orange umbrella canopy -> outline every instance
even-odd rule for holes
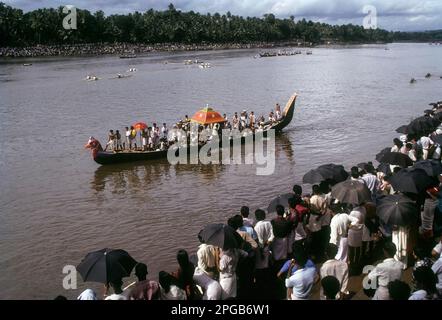
[[[135,130],[143,130],[148,128],[146,123],[142,122],[138,122],[133,125],[133,126]]]
[[[225,119],[221,116],[222,115],[209,107],[205,107],[207,108],[202,109],[197,112],[192,116],[191,121],[196,122],[203,125],[216,123],[225,122]]]

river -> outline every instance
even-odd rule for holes
[[[360,45],[347,48],[313,48],[313,54],[254,59],[259,50],[237,50],[179,53],[157,53],[130,59],[120,59],[115,56],[0,60],[0,299],[53,299],[58,293],[74,299],[85,287],[100,288],[95,284],[79,282],[77,290],[63,290],[64,265],[77,265],[87,252],[107,247],[125,249],[136,259],[147,264],[150,277],[155,278],[160,270],[174,271],[176,267],[175,254],[180,247],[195,253],[198,243],[197,232],[209,222],[224,222],[244,205],[263,208],[279,193],[289,192],[294,183],[300,183],[305,172],[319,165],[332,162],[343,164],[348,168],[357,163],[370,160],[396,136],[394,129],[422,113],[430,102],[442,100],[442,47],[425,44]],[[208,104],[228,116],[245,108],[266,116],[278,101],[283,106],[295,91],[299,94],[293,121],[276,140],[276,168],[273,175],[257,177],[254,165],[195,166],[189,165],[172,166],[165,161],[105,167],[96,164],[84,146],[91,134],[103,142],[109,129],[121,129],[138,121],[173,124],[186,114],[190,115]],[[212,68],[204,69],[183,65],[185,59],[200,59],[212,63]],[[109,79],[131,67],[139,69],[127,79]],[[102,79],[93,83],[83,80],[87,74],[95,74]],[[430,80],[423,77],[429,72],[435,75]],[[408,83],[413,76],[418,83]]]

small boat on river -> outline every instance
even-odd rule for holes
[[[91,149],[93,158],[95,162],[101,165],[109,165],[128,162],[154,160],[167,158],[168,150],[142,151],[126,150],[122,151],[104,151],[100,142],[96,139],[91,137],[85,147]],[[268,130],[274,129],[276,133],[282,131],[285,127],[289,125],[293,117],[297,94],[293,94],[287,103],[283,111],[281,120],[271,124],[267,122],[262,136],[266,137]],[[241,138],[241,144],[246,143],[247,138],[243,136]],[[175,148],[177,153],[180,149],[173,145],[168,148]],[[233,145],[234,138],[230,138],[230,144]],[[255,138],[256,133],[253,133],[253,140]],[[187,148],[188,152],[191,148]],[[203,146],[199,146],[200,149]]]

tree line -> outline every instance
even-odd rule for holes
[[[430,41],[442,38],[442,32],[436,33],[416,33],[390,32],[381,29],[371,30],[366,30],[361,26],[349,24],[340,26],[308,21],[304,19],[295,21],[295,17],[280,19],[271,14],[266,14],[262,17],[244,17],[233,15],[229,12],[225,14],[214,13],[202,14],[193,11],[185,12],[178,10],[171,3],[167,10],[159,11],[151,9],[143,13],[137,12],[126,14],[115,14],[106,16],[102,10],[92,13],[87,10],[77,9],[77,30],[64,30],[62,22],[66,15],[61,7],[39,9],[25,13],[21,10],[6,5],[0,2],[0,46],[31,46],[39,44],[47,45],[89,43],[113,43],[117,42],[153,44],[158,43],[184,43],[188,44],[211,43],[224,43],[233,42],[238,43],[257,42],[300,41],[310,42],[315,44],[328,41],[349,43],[388,42],[396,40],[413,40]]]

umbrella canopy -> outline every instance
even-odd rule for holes
[[[140,130],[144,130],[148,128],[147,124],[143,122],[138,122],[133,125],[134,129],[140,131]]]
[[[385,163],[381,163],[377,168],[376,170],[379,172],[381,172],[385,174],[386,175],[391,175],[392,173],[391,169],[389,164]]]
[[[383,156],[387,153],[390,153],[391,152],[391,148],[389,147],[387,147],[383,149],[376,155],[376,159],[378,162],[382,162],[379,160],[381,160]]]
[[[440,123],[440,121],[434,118],[427,116],[424,116],[417,118],[412,121],[407,125],[406,126],[402,126],[396,129],[396,132],[407,134],[414,134],[429,131],[433,131]]]
[[[363,183],[358,181],[352,180],[348,180],[339,183],[332,187],[331,196],[336,199],[340,201],[341,203],[345,203],[355,205],[359,205],[365,202],[371,201],[372,197],[371,193],[367,186]]]
[[[426,172],[422,169],[418,168],[410,168],[406,169],[402,169],[391,177],[390,182],[395,191],[407,192],[408,193],[419,194],[425,192],[428,188],[436,186],[439,184],[438,180],[432,177],[428,176]]]
[[[425,171],[428,176],[433,177],[438,177],[441,173],[442,175],[442,165],[440,161],[434,160],[422,160],[422,161],[415,162],[417,163],[412,167],[421,169]]]
[[[220,116],[222,115],[211,108],[207,107],[197,112],[192,116],[191,121],[196,122],[203,125],[217,123],[225,122],[225,121],[224,117]]]
[[[442,135],[433,135],[435,136],[431,136],[431,140],[436,143],[440,145],[442,145]]]
[[[137,263],[126,251],[118,249],[116,250],[106,248],[104,249],[89,253],[86,256],[77,267],[77,270],[80,274],[85,282],[88,281],[97,282],[107,284],[113,280],[117,280],[129,276],[132,270]]]
[[[379,161],[379,162],[383,163],[387,163],[393,165],[397,165],[404,168],[413,165],[413,162],[409,156],[405,154],[398,152],[390,152],[383,154]]]
[[[327,165],[322,165],[315,169],[308,171],[303,177],[303,183],[308,183],[313,184],[328,180],[332,180],[336,182],[340,182],[346,180],[350,174],[347,173],[342,165],[326,164]]]
[[[223,224],[209,224],[202,230],[200,232],[198,236],[204,243],[216,246],[221,248],[224,250],[241,247],[240,246],[243,240],[239,234],[231,227],[227,225]]]
[[[376,213],[381,220],[385,223],[389,225],[408,226],[414,221],[415,221],[419,213],[416,203],[409,198],[404,195],[400,194],[393,195],[389,195],[378,198],[376,209]]]
[[[286,209],[288,206],[288,199],[292,198],[294,194],[290,193],[286,193],[288,194],[279,195],[271,201],[267,209],[267,210],[269,213],[276,212],[276,207],[277,205],[281,205],[285,207]]]

